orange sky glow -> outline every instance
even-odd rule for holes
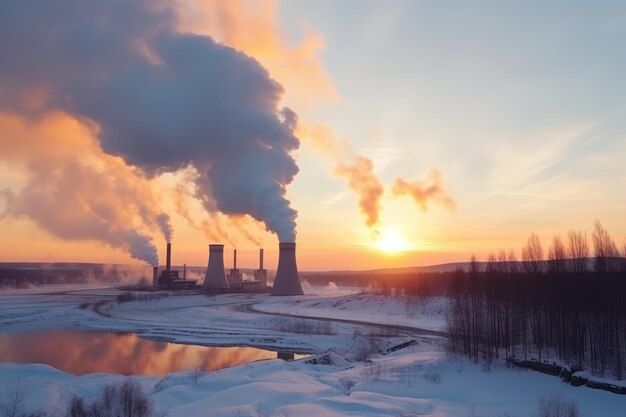
[[[416,68],[432,65],[431,72],[405,74],[413,64],[391,29],[401,26],[402,10],[386,10],[389,19],[400,23],[368,25],[368,15],[345,25],[361,37],[378,35],[366,45],[341,46],[340,25],[322,13],[300,14],[289,2],[230,0],[208,1],[175,1],[177,30],[209,36],[258,60],[284,89],[280,102],[296,111],[300,120],[295,131],[302,145],[294,154],[300,171],[285,195],[297,213],[298,266],[302,270],[362,270],[467,261],[472,253],[481,259],[501,250],[517,253],[532,230],[537,232],[547,247],[553,235],[572,229],[590,231],[595,218],[601,220],[622,248],[626,233],[623,154],[626,130],[619,121],[624,107],[583,111],[526,126],[523,114],[531,118],[539,100],[517,96],[519,102],[508,102],[518,91],[510,80],[484,80],[480,68],[497,66],[478,49],[474,60],[455,55],[438,57],[445,46],[458,52],[454,43],[436,32],[407,36],[406,42],[452,42],[423,49],[424,59]],[[208,243],[224,242],[227,268],[231,263],[231,250],[237,248],[241,268],[256,268],[259,248],[265,248],[267,268],[275,269],[278,253],[278,236],[265,230],[264,224],[248,216],[235,217],[207,211],[187,179],[199,174],[189,167],[151,177],[118,157],[105,153],[98,139],[102,129],[95,121],[58,111],[41,113],[38,118],[0,109],[0,192],[0,260],[4,262],[84,262],[142,264],[131,257],[122,236],[133,236],[134,230],[151,238],[163,263],[166,242],[159,230],[159,211],[169,214],[173,230],[173,263],[206,266]],[[35,179],[62,175],[67,183],[57,188],[43,188],[19,202],[20,212],[2,214],[4,206]],[[23,96],[18,107],[37,113],[46,99],[46,91],[33,90]],[[481,83],[484,100],[476,100],[477,93],[455,77],[437,79],[454,72],[455,58],[464,66],[469,85]],[[398,73],[376,70],[391,50],[396,51]],[[54,201],[58,209],[53,213],[37,201]],[[544,75],[528,81],[539,91]],[[520,120],[499,113],[508,107]],[[500,95],[499,81],[513,89]],[[460,94],[469,104],[455,109]],[[90,232],[107,236],[107,243],[94,238]],[[52,194],[74,189],[67,198]],[[440,88],[430,95],[430,85],[440,83]],[[349,64],[360,61],[360,70],[354,71]]]

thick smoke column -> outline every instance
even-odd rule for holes
[[[423,211],[427,210],[429,201],[435,202],[451,210],[456,206],[455,202],[447,193],[444,188],[441,174],[437,170],[432,170],[429,175],[428,181],[423,181],[417,180],[413,182],[408,182],[400,178],[396,179],[392,190],[394,195],[399,196],[406,195],[410,196]]]
[[[171,242],[173,237],[173,229],[170,223],[170,216],[165,213],[161,213],[156,217],[156,221],[163,235],[166,242]]]
[[[282,241],[295,241],[295,212],[286,197],[286,187],[299,171],[291,154],[300,144],[293,132],[297,118],[291,110],[278,107],[283,90],[259,63],[232,48],[214,42],[210,37],[181,33],[175,27],[175,11],[167,2],[147,0],[106,0],[91,2],[80,0],[61,0],[54,2],[4,2],[0,8],[0,49],[7,59],[0,60],[0,108],[32,117],[58,110],[94,125],[104,152],[116,155],[150,175],[193,166],[199,174],[196,180],[198,195],[208,211],[214,207],[223,213],[237,215],[247,214],[260,221]],[[162,228],[167,238],[169,228]]]
[[[384,189],[380,181],[374,172],[374,164],[370,159],[362,156],[355,156],[351,164],[338,163],[335,173],[347,179],[349,187],[357,193],[361,212],[365,215],[367,227],[373,227],[379,224],[379,216],[381,208],[380,199],[383,195]]]

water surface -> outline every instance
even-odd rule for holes
[[[247,347],[209,347],[179,344],[142,339],[135,334],[126,334],[90,331],[61,330],[14,334],[0,334],[0,361],[19,363],[43,363],[73,374],[82,374],[100,372],[129,375],[134,374],[160,376],[172,372],[196,369],[207,371],[215,370],[263,359],[277,358],[277,352]]]

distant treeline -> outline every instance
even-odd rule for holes
[[[448,316],[449,330],[452,350],[466,354],[476,361],[483,359],[489,362],[500,357],[535,358],[540,362],[547,358],[558,358],[573,368],[588,369],[597,374],[610,374],[622,380],[626,372],[626,287],[626,278],[622,272],[596,272],[578,273],[570,272],[538,274],[479,272],[457,272],[450,281],[449,293],[451,298]]]
[[[0,288],[29,288],[27,287],[55,284],[68,284],[92,282],[119,282],[129,275],[129,267],[120,267],[108,265],[94,264],[54,264],[50,266],[43,264],[33,264],[29,266],[0,266]]]
[[[535,358],[540,362],[547,358],[557,358],[574,368],[590,370],[599,375],[609,375],[622,379],[626,374],[626,262],[613,240],[601,224],[596,222],[592,236],[593,257],[589,258],[589,244],[585,233],[569,231],[567,245],[555,236],[545,261],[539,237],[532,233],[522,250],[522,263],[499,260],[492,255],[485,269],[480,268],[472,261],[469,271],[459,271],[440,281],[445,283],[447,293],[451,299],[448,318],[452,350],[466,354],[477,361],[482,359],[489,362],[502,356],[511,357]]]

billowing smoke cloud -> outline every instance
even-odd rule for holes
[[[245,0],[181,0],[184,6],[177,9],[178,24],[183,30],[210,36],[219,41],[236,48],[260,61],[276,79],[286,86],[286,101],[301,107],[307,107],[323,102],[331,102],[336,100],[337,96],[333,83],[324,69],[318,52],[324,45],[323,37],[307,28],[295,38],[289,32],[282,30],[277,21],[278,2],[274,0],[253,1]]]
[[[374,163],[369,159],[362,156],[355,156],[350,164],[344,164],[339,161],[335,172],[339,175],[347,179],[349,187],[357,193],[359,200],[359,206],[366,219],[366,226],[373,227],[379,224],[379,214],[381,209],[380,200],[384,190],[380,181],[374,172]]]
[[[198,175],[196,171],[192,166],[186,169],[177,173],[182,176],[182,182],[178,183],[172,191],[172,197],[176,210],[187,222],[189,226],[204,233],[207,238],[211,241],[228,243],[236,246],[237,241],[232,234],[226,233],[227,229],[235,228],[237,232],[251,242],[257,245],[261,245],[261,239],[255,235],[254,230],[260,233],[263,229],[262,225],[248,216],[231,215],[227,216],[220,213],[217,209],[214,201],[207,201],[204,205],[208,215],[207,219],[202,219],[191,215],[190,208],[197,204],[199,200],[196,196],[199,195],[195,185]],[[199,212],[196,208],[195,213]]]
[[[56,110],[65,112],[86,123],[93,125],[104,151],[116,155],[150,175],[193,166],[199,174],[196,183],[198,195],[207,209],[234,215],[249,215],[262,222],[283,241],[295,241],[295,212],[286,197],[286,187],[299,171],[291,154],[300,144],[293,132],[297,119],[291,110],[277,107],[283,90],[256,61],[233,49],[215,42],[210,37],[181,33],[176,28],[176,12],[167,2],[150,0],[108,0],[89,2],[78,0],[62,0],[55,2],[11,2],[0,7],[0,48],[7,59],[0,60],[0,108],[33,117]],[[162,227],[167,239],[170,230]]]
[[[417,180],[413,182],[408,182],[404,179],[398,178],[395,180],[392,191],[394,195],[398,196],[407,195],[411,197],[422,210],[427,211],[429,201],[437,203],[453,211],[456,205],[455,202],[444,189],[442,176],[438,171],[434,170],[429,173],[428,181],[423,181]]]
[[[44,229],[61,238],[73,240],[98,240],[128,252],[134,258],[158,265],[157,251],[149,236],[143,229],[144,225],[155,226],[159,223],[167,227],[167,217],[155,210],[158,205],[151,191],[150,184],[135,171],[127,166],[118,158],[104,154],[99,148],[97,142],[89,132],[69,117],[62,115],[51,115],[34,124],[28,124],[16,117],[0,113],[0,155],[26,171],[26,184],[18,191],[6,189],[1,192],[6,204],[4,215],[10,217],[29,217]]]

